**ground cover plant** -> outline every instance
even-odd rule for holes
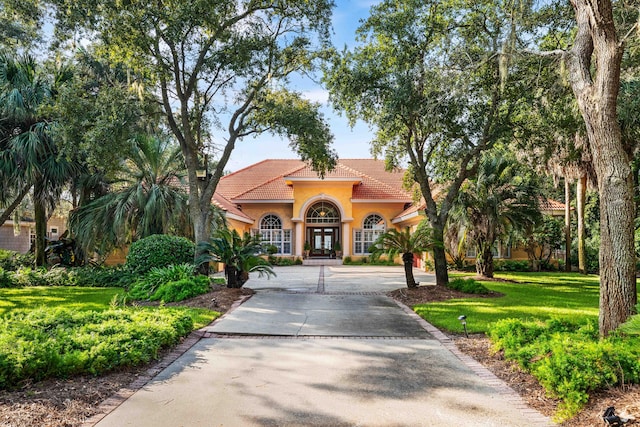
[[[194,329],[204,326],[221,314],[207,309],[183,307],[118,307],[116,302],[121,301],[125,291],[121,288],[98,288],[57,286],[31,287],[0,289],[0,388],[17,386],[26,381],[37,381],[47,378],[64,378],[83,374],[96,375],[125,367],[140,365],[157,358],[161,349],[170,347]]]
[[[552,319],[544,322],[532,320],[504,319],[490,327],[489,334],[494,343],[494,350],[504,352],[505,358],[516,361],[520,367],[534,375],[551,395],[563,400],[555,417],[561,421],[578,413],[588,401],[590,393],[597,390],[619,385],[640,383],[640,337],[627,337],[615,334],[600,340],[596,320],[583,322],[564,319]]]
[[[91,287],[127,287],[136,280],[137,275],[124,267],[95,267],[91,266],[75,267],[56,267],[49,269],[42,267],[35,268],[31,267],[20,266],[11,270],[0,267],[0,288],[4,288],[30,286],[68,286]]]
[[[191,317],[181,311],[171,309],[153,310],[127,309],[109,309],[101,311],[74,311],[62,308],[41,308],[33,310],[16,311],[0,319],[0,388],[15,386],[26,380],[38,381],[47,378],[86,374],[98,375],[122,366],[135,366],[149,361],[157,357],[161,349],[177,343],[180,338],[191,332],[193,325]]]
[[[535,376],[550,396],[562,399],[555,418],[562,420],[572,417],[586,404],[592,392],[621,384],[640,384],[640,337],[631,334],[637,333],[634,317],[628,322],[626,334],[615,334],[605,339],[600,339],[597,326],[598,316],[598,277],[567,273],[500,273],[498,281],[479,281],[490,290],[505,295],[499,298],[462,298],[417,305],[413,309],[424,318],[440,328],[460,333],[461,327],[457,317],[463,314],[467,316],[467,328],[473,332],[488,333],[494,343],[494,351],[501,351],[506,359],[516,361],[521,368]]]

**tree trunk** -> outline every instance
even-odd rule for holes
[[[238,273],[236,267],[231,265],[225,265],[224,270],[225,268],[225,274],[227,281],[227,287],[230,288],[238,288],[242,287],[238,284]]]
[[[482,245],[482,249],[481,253],[477,254],[476,261],[476,270],[479,275],[486,277],[492,278],[494,274],[493,263],[493,255],[491,246]]]
[[[566,176],[564,180],[565,184],[565,271],[570,273],[571,269],[571,245],[572,241],[571,236],[571,197],[570,184],[569,180]]]
[[[637,298],[635,272],[634,231],[635,208],[633,197],[633,179],[628,157],[622,145],[616,109],[620,78],[620,66],[623,50],[618,40],[613,17],[611,0],[571,0],[575,13],[578,27],[574,44],[568,58],[571,84],[586,126],[588,139],[594,167],[598,180],[600,203],[601,240],[600,253],[600,299],[599,326],[601,336],[606,336],[634,313]]]
[[[15,209],[17,208],[28,193],[32,185],[28,184],[23,187],[20,192],[12,202],[11,204],[7,206],[0,216],[0,226],[6,222],[11,216]]]
[[[47,224],[46,215],[46,209],[44,204],[40,201],[38,197],[34,197],[35,237],[35,250],[34,257],[36,266],[42,266],[46,265],[45,247],[46,243],[45,241]]]
[[[404,267],[406,282],[408,288],[414,288],[418,286],[415,280],[413,273],[413,262],[414,254],[410,252],[402,254],[402,258]]]
[[[578,267],[581,274],[587,274],[586,262],[585,243],[586,236],[584,218],[586,194],[586,189],[587,179],[586,175],[582,175],[577,182],[576,196],[577,200],[577,224],[578,254]]]
[[[209,206],[203,207],[198,206],[200,209],[190,206],[191,214],[194,230],[194,239],[196,244],[195,255],[195,259],[197,259],[206,252],[200,249],[198,244],[201,242],[207,242],[211,234],[209,216]],[[209,263],[203,263],[198,266],[198,273],[204,275],[208,275],[210,270]]]
[[[433,250],[435,274],[436,276],[436,285],[441,286],[447,286],[448,282],[448,270],[446,258],[446,253],[443,245],[436,244]],[[441,225],[432,221],[433,232],[434,240],[437,242],[444,242],[444,226]]]

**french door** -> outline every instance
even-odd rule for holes
[[[338,238],[338,227],[307,227],[307,240],[311,246],[310,257],[328,257],[332,255],[334,246]]]

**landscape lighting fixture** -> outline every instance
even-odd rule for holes
[[[465,334],[465,335],[468,339],[468,334],[466,324],[467,324],[466,319],[467,318],[466,315],[460,315],[458,318],[458,319],[461,323],[463,326]]]

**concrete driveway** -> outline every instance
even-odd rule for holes
[[[99,427],[116,426],[505,426],[548,426],[549,421],[523,404],[519,397],[479,365],[451,352],[455,349],[442,334],[383,295],[384,291],[404,286],[402,269],[398,267],[341,267],[290,267],[277,269],[278,277],[269,281],[252,279],[246,284],[258,292],[246,302],[205,329],[206,336],[98,423]],[[433,279],[420,273],[421,283]]]

